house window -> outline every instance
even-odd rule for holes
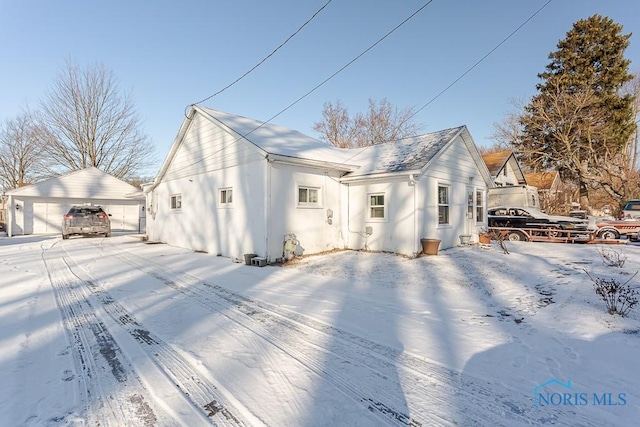
[[[312,187],[307,187],[300,186],[298,189],[298,205],[304,207],[320,207],[319,198],[320,188]]]
[[[476,222],[480,223],[484,221],[484,192],[481,190],[477,190],[476,193]]]
[[[449,186],[438,186],[438,224],[449,224]]]
[[[220,205],[227,207],[231,205],[233,201],[233,192],[232,188],[224,188],[219,190],[219,201]]]
[[[170,205],[171,209],[181,209],[182,203],[181,198],[181,194],[176,194],[178,195],[174,195],[170,196]]]
[[[369,194],[369,219],[385,219],[386,217],[385,197],[384,193],[380,193],[376,194]]]

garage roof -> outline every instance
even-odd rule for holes
[[[88,198],[118,200],[131,200],[132,196],[126,197],[126,196],[140,191],[137,188],[117,178],[94,167],[84,169],[72,172],[68,174],[46,180],[38,183],[13,190],[6,193],[13,196],[34,197],[69,198]]]

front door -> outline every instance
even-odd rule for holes
[[[466,217],[465,234],[473,234],[474,230],[475,223],[474,208],[474,197],[475,191],[474,187],[467,186],[467,206]]]

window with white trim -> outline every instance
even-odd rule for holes
[[[483,190],[476,190],[476,222],[480,223],[484,221],[484,194]]]
[[[320,207],[320,188],[316,187],[298,186],[298,206],[303,207]]]
[[[232,188],[223,188],[219,190],[219,202],[221,206],[226,207],[230,207],[233,202],[233,192]]]
[[[382,220],[386,219],[385,193],[372,193],[368,195],[368,201],[369,219],[378,220]]]
[[[438,188],[438,224],[449,224],[449,192],[450,188],[449,186],[439,185]]]
[[[181,209],[182,205],[182,201],[181,194],[177,194],[175,195],[171,195],[170,198],[170,207],[172,210]]]

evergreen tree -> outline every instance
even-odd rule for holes
[[[590,188],[601,188],[608,175],[606,168],[618,161],[634,131],[636,125],[632,108],[633,96],[621,92],[622,85],[634,77],[629,72],[630,61],[623,56],[632,34],[622,34],[622,26],[607,18],[597,14],[587,19],[578,21],[557,46],[558,50],[548,55],[551,61],[544,72],[537,76],[544,81],[537,85],[538,94],[533,97],[520,117],[522,131],[514,144],[517,151],[522,152],[522,160],[534,170],[558,169],[564,178],[575,181],[580,189],[580,201],[583,208],[588,208],[588,194]]]

